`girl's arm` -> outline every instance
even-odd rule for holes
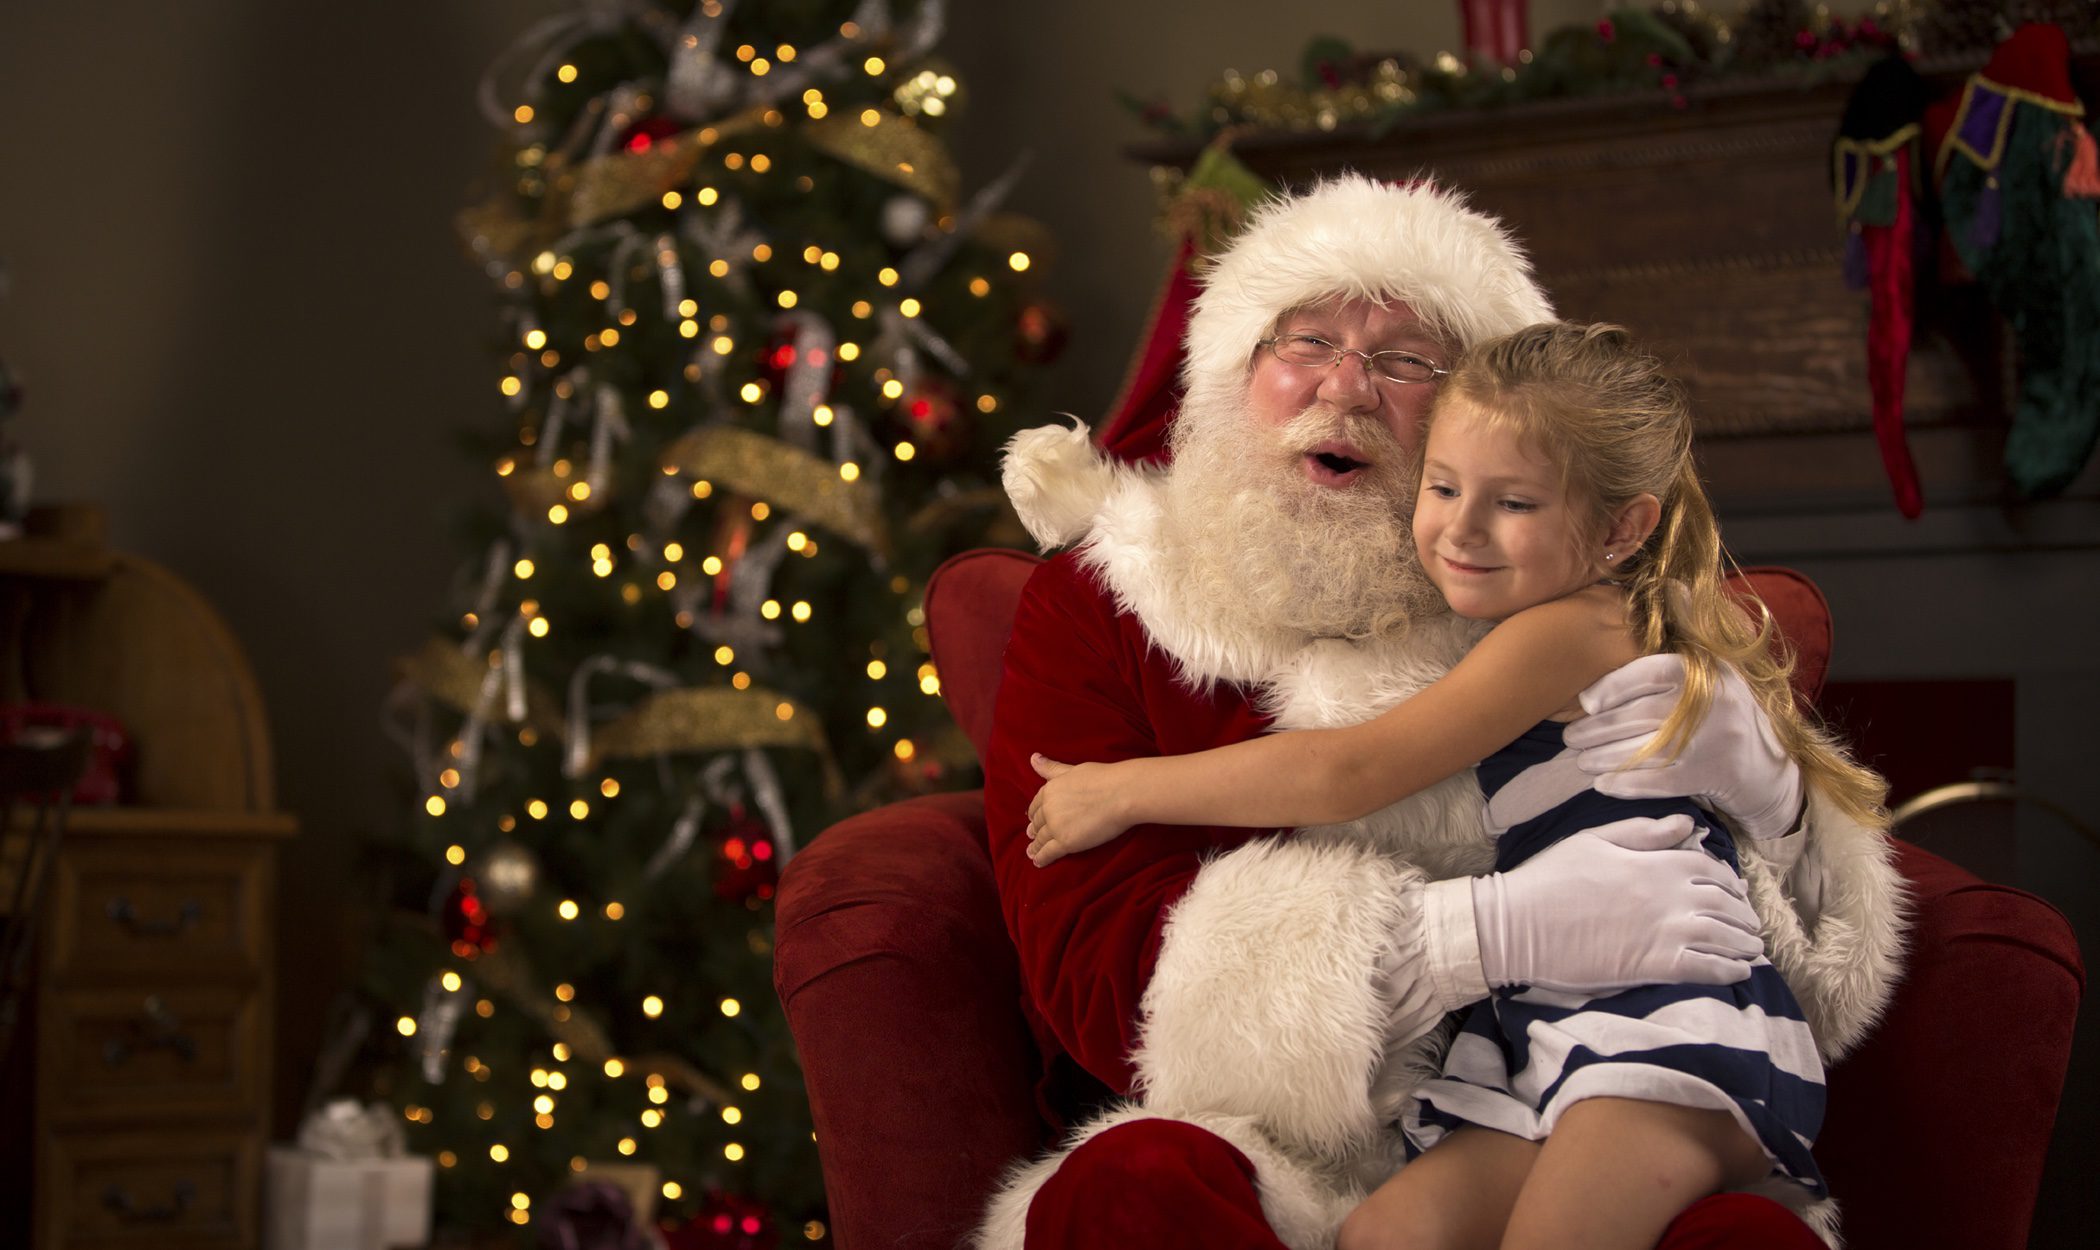
[[[1497,625],[1449,674],[1401,704],[1362,724],[1343,728],[1285,732],[1199,753],[1072,766],[1037,758],[1037,771],[1049,779],[1030,807],[1031,856],[1040,864],[1100,844],[1133,825],[1148,823],[1284,827],[1351,821],[1389,805],[1483,759],[1561,708],[1602,675],[1637,657],[1624,623],[1623,603],[1614,592],[1583,592],[1525,610]]]

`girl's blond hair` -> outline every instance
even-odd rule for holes
[[[1685,692],[1647,750],[1680,751],[1710,706],[1723,663],[1737,668],[1761,705],[1781,746],[1815,785],[1861,823],[1885,824],[1886,782],[1858,763],[1795,697],[1789,681],[1794,659],[1767,606],[1751,592],[1733,596],[1723,585],[1735,563],[1727,555],[1692,455],[1692,417],[1683,386],[1618,325],[1546,322],[1479,345],[1464,355],[1441,387],[1432,423],[1456,400],[1464,401],[1471,417],[1511,431],[1562,468],[1563,481],[1577,507],[1589,505],[1592,520],[1577,542],[1596,544],[1619,509],[1645,492],[1660,501],[1660,521],[1638,550],[1617,555],[1615,579],[1627,592],[1631,624],[1645,653],[1673,652],[1684,658]]]

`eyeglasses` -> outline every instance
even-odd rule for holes
[[[1315,336],[1300,334],[1260,339],[1259,345],[1268,348],[1275,357],[1289,364],[1310,368],[1324,368],[1334,365],[1347,355],[1362,356],[1371,372],[1396,383],[1411,384],[1425,383],[1447,375],[1449,371],[1411,352],[1393,350],[1370,353],[1341,347]]]

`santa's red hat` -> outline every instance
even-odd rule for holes
[[[1349,173],[1323,182],[1301,195],[1276,197],[1256,208],[1248,225],[1199,280],[1191,281],[1195,252],[1186,247],[1155,312],[1131,380],[1104,430],[1102,445],[1122,459],[1154,458],[1165,442],[1165,431],[1180,407],[1233,401],[1242,395],[1251,354],[1285,311],[1336,296],[1406,303],[1457,350],[1553,317],[1551,304],[1532,276],[1530,261],[1498,221],[1467,206],[1461,193],[1423,180],[1396,185]],[[1178,386],[1170,388],[1160,360],[1175,340],[1180,336],[1183,355]]]

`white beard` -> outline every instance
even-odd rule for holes
[[[1363,640],[1405,631],[1413,618],[1443,610],[1442,598],[1422,573],[1414,548],[1409,517],[1413,501],[1406,452],[1380,420],[1321,407],[1309,409],[1281,428],[1263,426],[1241,403],[1199,414],[1186,410],[1174,426],[1173,463],[1163,488],[1162,544],[1169,558],[1187,564],[1182,590],[1202,597],[1185,610],[1227,632]],[[1370,459],[1356,481],[1343,488],[1322,487],[1305,478],[1303,464],[1308,451],[1330,438],[1349,442]]]

